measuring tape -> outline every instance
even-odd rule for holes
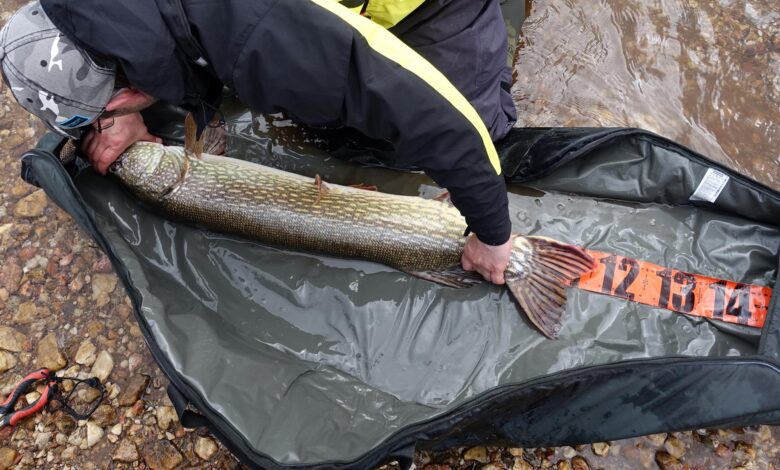
[[[595,270],[581,277],[570,285],[583,290],[610,295],[632,301],[689,315],[704,317],[727,322],[761,328],[764,324],[773,290],[767,287],[733,282],[685,272],[622,256],[590,250],[585,250],[595,259],[597,266]]]

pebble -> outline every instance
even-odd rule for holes
[[[118,404],[121,406],[132,406],[136,401],[140,399],[148,386],[151,378],[147,375],[139,374],[133,376],[125,387],[121,394],[119,395]]]
[[[75,458],[77,451],[77,447],[75,446],[69,446],[62,451],[61,455],[61,459],[67,461],[73,460]]]
[[[9,257],[3,261],[2,267],[0,267],[0,284],[10,295],[16,292],[21,282],[23,271],[18,259],[14,257]]]
[[[88,421],[86,427],[87,425],[87,446],[90,447],[94,446],[104,435],[103,429],[97,424],[92,421]]]
[[[490,463],[491,464],[483,465],[480,470],[505,470],[505,468],[507,468],[502,465],[499,466],[498,464]]]
[[[84,340],[80,345],[75,355],[75,359],[76,363],[83,365],[88,366],[92,365],[96,359],[96,348],[92,342],[88,340]]]
[[[36,364],[40,367],[44,367],[54,371],[60,370],[67,365],[67,361],[63,355],[59,350],[55,333],[49,333],[38,343]]]
[[[590,470],[590,467],[587,461],[584,457],[580,456],[576,456],[572,458],[571,462],[573,470]]]
[[[605,442],[598,442],[592,444],[592,449],[594,453],[595,454],[599,456],[604,456],[608,455],[610,447],[610,444]]]
[[[488,463],[487,449],[482,446],[478,446],[467,449],[463,455],[463,460],[469,460],[476,461],[482,463]]]
[[[13,352],[20,352],[23,348],[26,338],[22,333],[10,327],[4,326],[0,326],[0,349],[1,349]]]
[[[97,300],[100,296],[109,294],[114,291],[117,283],[117,277],[112,274],[99,274],[94,275],[91,282],[92,290],[92,300]]]
[[[195,443],[194,450],[196,454],[202,459],[206,461],[210,460],[217,451],[218,447],[216,443],[212,438],[208,437],[198,437]]]
[[[178,421],[178,417],[174,408],[169,406],[163,406],[156,409],[156,413],[157,423],[159,428],[164,431],[168,429],[171,423]]]
[[[110,433],[114,435],[119,436],[122,434],[123,428],[123,424],[121,423],[117,423],[110,429]]]
[[[16,356],[8,352],[0,350],[0,373],[2,373],[13,368],[17,363]]]
[[[513,463],[512,470],[534,470],[534,467],[527,462],[521,458],[515,458]]]
[[[90,374],[98,378],[101,382],[105,382],[112,370],[114,364],[112,356],[105,350],[102,350],[98,355],[92,367]]]
[[[138,461],[140,457],[139,456],[138,451],[134,443],[131,440],[127,439],[121,442],[114,453],[112,455],[112,460],[123,462],[130,463]]]
[[[39,189],[21,199],[16,205],[14,211],[14,215],[18,217],[33,218],[42,215],[47,204],[47,198],[45,192],[41,189]]]
[[[34,443],[37,449],[44,449],[49,443],[51,438],[52,432],[39,432],[35,438]]]
[[[103,404],[98,407],[95,411],[91,417],[91,420],[97,424],[102,427],[106,427],[112,425],[116,422],[116,411],[114,407],[107,404]]]
[[[184,461],[182,455],[173,444],[166,440],[160,440],[151,443],[150,445],[144,447],[143,452],[144,460],[148,467],[154,470],[172,470]]]
[[[686,448],[684,443],[674,436],[670,436],[664,444],[664,447],[669,454],[675,458],[680,459],[685,453]]]
[[[61,433],[68,435],[76,428],[76,424],[75,420],[71,417],[61,412],[56,419],[54,423],[57,430]]]
[[[645,437],[651,441],[654,446],[659,447],[664,444],[665,441],[667,437],[667,433],[660,433],[656,434],[651,434]]]
[[[510,455],[514,457],[523,457],[524,453],[524,449],[522,448],[517,448],[511,447],[507,449]]]
[[[14,317],[14,322],[21,324],[28,324],[33,322],[37,319],[38,309],[34,302],[25,302],[20,304]]]
[[[658,451],[655,456],[656,461],[661,470],[681,470],[682,467],[679,461],[668,453],[664,451]]]
[[[15,449],[7,447],[2,447],[0,450],[0,470],[4,470],[9,469],[14,466],[17,455],[17,453]]]

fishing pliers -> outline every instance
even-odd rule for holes
[[[17,385],[4,402],[0,404],[0,429],[7,425],[14,426],[22,419],[30,415],[35,413],[45,407],[55,392],[57,384],[48,368],[43,368],[29,374]],[[20,398],[31,390],[34,385],[41,380],[46,381],[46,385],[39,398],[27,406],[18,410],[14,410],[15,406]]]

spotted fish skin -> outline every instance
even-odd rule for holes
[[[233,234],[264,243],[339,256],[379,262],[428,280],[455,287],[467,287],[483,281],[477,274],[463,271],[460,262],[466,239],[463,235],[467,225],[457,209],[445,202],[358,189],[326,183],[324,191],[310,178],[230,158],[205,155],[196,159],[181,147],[167,147],[157,143],[139,142],[129,148],[109,170],[139,198],[155,207],[168,217],[202,225],[216,231]],[[580,249],[549,240],[513,235],[513,249],[506,277],[508,286],[534,324],[548,337],[556,336],[562,320],[566,283],[593,268],[593,260]],[[562,259],[540,258],[537,248],[554,247],[549,253]]]
[[[111,171],[141,199],[155,206],[170,217],[201,224],[217,231],[231,233],[260,242],[339,256],[365,259],[378,262],[406,271],[428,271],[445,270],[459,264],[464,244],[465,221],[456,209],[447,203],[415,197],[400,196],[325,183],[326,188],[323,194],[313,179],[233,159],[205,155],[203,159],[189,158],[181,147],[164,147],[156,143],[139,142],[129,149]]]

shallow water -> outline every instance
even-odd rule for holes
[[[780,12],[774,0],[537,0],[522,28],[521,43],[514,69],[516,79],[513,92],[519,113],[518,126],[622,126],[641,127],[678,141],[767,185],[780,190]]]

